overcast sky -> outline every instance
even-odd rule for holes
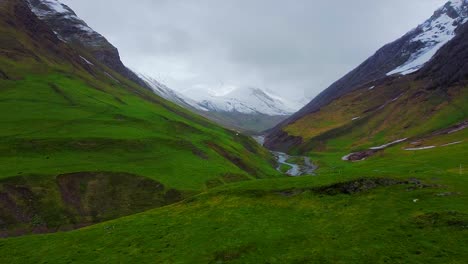
[[[124,63],[132,69],[152,76],[172,88],[187,94],[210,91],[221,93],[236,87],[249,86],[266,89],[289,99],[311,98],[370,56],[383,45],[396,39],[428,18],[436,9],[444,4],[445,0],[336,0],[332,1],[314,0],[142,0],[135,1],[121,0],[62,0],[69,6],[94,29],[102,34],[119,49]]]

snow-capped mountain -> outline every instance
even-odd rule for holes
[[[223,95],[215,95],[207,91],[199,91],[191,95],[184,95],[174,90],[159,82],[155,79],[147,75],[139,74],[139,77],[149,85],[155,93],[166,99],[185,107],[189,106],[198,110],[208,112],[226,112],[246,114],[260,114],[272,116],[289,116],[303,106],[300,102],[292,102],[279,97],[258,88],[247,87],[235,89]]]
[[[305,101],[297,102],[291,102],[273,94],[257,88],[248,87],[235,89],[227,93],[220,95],[213,94],[205,90],[183,94],[179,92],[175,91],[151,77],[143,74],[138,75],[158,95],[183,107],[196,112],[214,121],[236,129],[255,132],[259,132],[270,128],[274,126],[285,119],[305,104]]]
[[[246,87],[235,89],[232,91],[223,95],[202,94],[202,95],[197,101],[197,106],[211,111],[222,112],[236,112],[246,114],[263,114],[273,116],[286,116],[290,115],[299,109],[301,106],[272,94],[258,88]]]
[[[121,62],[119,53],[116,47],[109,43],[105,37],[95,31],[76,15],[74,11],[66,5],[56,0],[28,0],[31,9],[38,18],[43,21],[52,29],[59,39],[79,49],[83,49],[91,55],[96,60],[118,73],[131,80],[145,87],[149,87],[136,74],[131,71]],[[88,65],[93,65],[90,58],[81,57]]]
[[[361,88],[363,86],[372,87],[379,81],[395,76],[412,74],[418,71],[426,65],[437,53],[441,49],[455,37],[456,37],[460,28],[465,25],[468,20],[468,0],[451,0],[434,12],[434,14],[426,21],[400,38],[384,46],[353,70],[332,84],[304,107],[282,123],[277,126],[279,127],[284,126],[295,121],[303,116],[317,111],[334,100],[348,93]]]
[[[387,73],[387,75],[400,74],[404,75],[412,73],[418,70],[434,56],[438,50],[455,37],[457,28],[468,21],[468,0],[452,0],[435,12],[431,18],[407,34],[412,36],[407,42],[408,49],[401,52],[404,54],[410,54],[409,59],[395,69]],[[410,48],[414,46],[417,48]]]
[[[365,96],[369,93],[379,94],[377,100],[386,100],[379,106],[372,105],[375,100],[360,104],[366,110],[350,120],[355,121],[360,119],[364,124],[363,115],[372,120],[372,115],[378,116],[380,110],[390,103],[397,104],[408,93],[413,93],[413,96],[405,99],[405,105],[399,105],[395,110],[406,109],[411,105],[411,112],[415,109],[434,109],[430,112],[422,114],[426,119],[430,115],[436,113],[440,106],[426,105],[433,102],[429,99],[434,90],[443,95],[449,105],[459,95],[455,92],[447,92],[450,88],[467,82],[468,70],[468,51],[467,47],[468,39],[468,0],[451,0],[435,11],[431,17],[423,23],[400,38],[384,46],[353,70],[331,85],[298,112],[268,131],[265,140],[266,146],[275,149],[285,150],[297,144],[302,144],[302,140],[296,136],[289,135],[286,128],[291,124],[299,122],[307,117],[311,118],[331,104],[347,96],[352,94],[356,95],[360,90],[365,91],[358,96]],[[403,134],[408,128],[414,126],[421,121],[421,116],[413,115],[407,117],[406,121],[413,120],[410,124],[403,125],[400,130]],[[401,119],[394,119],[399,120],[391,125],[395,129],[402,124]],[[386,117],[381,118],[389,125],[392,121]],[[445,95],[453,94],[453,98],[449,99]],[[397,89],[401,89],[399,94],[394,94]],[[380,132],[382,128],[373,128]],[[372,123],[379,125],[381,121]],[[345,104],[339,107],[347,107]]]

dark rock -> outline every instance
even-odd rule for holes
[[[357,152],[353,153],[348,156],[347,155],[347,160],[350,161],[361,161],[371,156],[382,150],[367,150],[365,151]]]

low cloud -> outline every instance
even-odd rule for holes
[[[296,100],[315,96],[334,81],[355,67],[383,45],[396,39],[429,17],[435,9],[444,4],[445,0],[403,0],[381,1],[370,0],[340,1],[322,1],[300,0],[287,1],[273,0],[196,0],[161,0],[157,1],[143,0],[136,1],[118,0],[111,1],[97,0],[62,0],[68,5],[93,28],[105,36],[118,48],[126,65],[135,70],[153,76],[178,91],[192,93],[202,90],[221,91],[241,86],[251,86],[267,89],[287,98]]]

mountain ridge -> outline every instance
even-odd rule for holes
[[[149,89],[146,83],[142,80],[133,72],[124,65],[121,60],[118,49],[114,46],[103,36],[90,27],[80,18],[76,14],[71,8],[57,0],[29,0],[27,1],[33,12],[38,18],[46,23],[50,27],[60,40],[75,46],[88,52],[92,57],[111,69],[139,85]],[[83,57],[84,61],[89,63],[89,60]]]
[[[205,90],[198,92],[195,97],[192,92],[191,95],[185,95],[170,88],[151,77],[143,74],[139,74],[140,78],[145,81],[152,90],[160,96],[185,108],[195,112],[229,128],[256,134],[272,127],[284,120],[300,107],[300,103],[295,103],[287,101],[262,89],[250,87],[243,87],[234,89],[221,95],[214,95]]]
[[[301,109],[290,117],[270,130],[268,134],[280,133],[280,128],[292,123],[303,116],[318,111],[321,107],[325,106],[334,100],[365,85],[370,87],[374,86],[374,82],[380,82],[386,79],[398,78],[398,74],[394,76],[388,76],[389,73],[408,62],[412,54],[421,48],[421,42],[412,42],[412,39],[423,33],[423,26],[427,23],[429,23],[444,14],[449,13],[454,17],[452,6],[462,7],[463,12],[461,13],[466,23],[468,4],[468,0],[456,0],[449,1],[443,6],[434,12],[432,16],[422,24],[407,33],[398,39],[385,45],[362,63],[327,88]]]
[[[400,78],[413,82],[412,80],[428,79],[426,86],[434,86],[434,82],[430,82],[431,76],[422,73],[438,62],[433,59],[446,50],[449,44],[455,41],[460,42],[457,37],[465,28],[468,12],[468,1],[464,0],[454,1],[450,1],[440,8],[426,21],[397,40],[385,45],[372,56],[321,93],[302,109],[280,124],[267,132],[266,145],[274,149],[282,145],[281,149],[286,149],[295,145],[303,144],[304,139],[291,134],[285,131],[289,127],[298,127],[300,121],[312,116],[320,116],[324,108],[329,108],[333,104],[351,94],[355,94],[360,90],[372,90],[376,87],[383,86],[391,86],[392,83],[399,82]],[[401,72],[389,75],[387,74],[402,66],[409,65],[419,56],[425,57],[426,53],[434,54],[426,63],[422,60],[416,71],[406,72],[407,67],[401,68]],[[444,23],[440,23],[440,17],[449,17],[448,13],[453,17],[450,24],[457,27],[447,27],[447,22],[443,18]],[[437,32],[429,39],[421,40],[424,35],[429,32]],[[452,64],[460,61],[452,57]],[[454,12],[454,6],[458,8],[459,12]],[[446,41],[445,37],[450,35],[450,40]],[[448,78],[448,71],[442,79]],[[365,113],[357,113],[356,116],[362,115]],[[465,76],[457,76],[459,79]],[[430,47],[429,52],[426,47]],[[434,47],[439,48],[434,51]],[[309,125],[311,130],[313,125]]]

